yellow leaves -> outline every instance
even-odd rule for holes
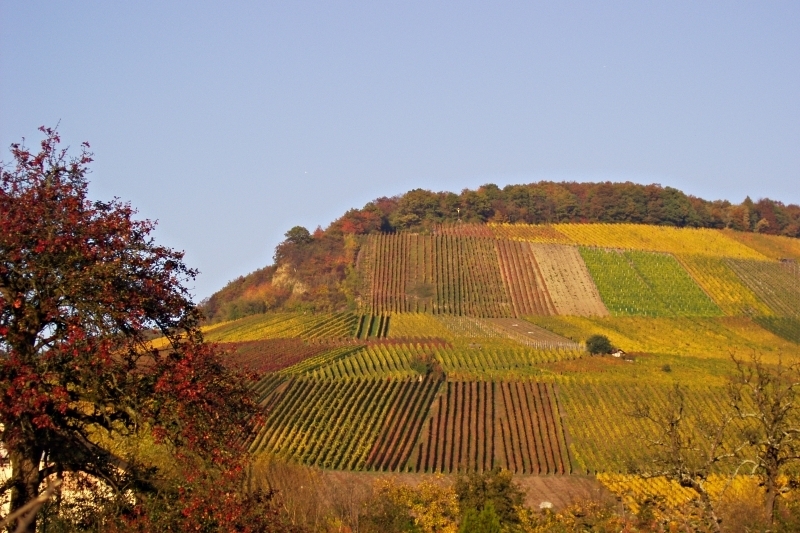
[[[566,235],[577,244],[589,246],[643,250],[673,253],[691,253],[709,256],[759,259],[766,259],[763,255],[731,238],[719,230],[628,224],[558,224],[553,226],[559,232]]]
[[[762,250],[774,257],[774,251],[764,246],[749,246],[750,242],[743,244],[739,236],[719,230],[631,224],[556,224],[548,226],[497,224],[490,225],[497,238],[504,238],[534,242],[565,244],[574,244],[607,248],[654,251],[673,253],[688,253],[708,256],[759,259],[763,260],[767,258]],[[781,247],[786,248],[782,240]],[[784,257],[792,257],[788,253]]]
[[[443,484],[443,476],[438,475],[432,480],[425,480],[415,486],[404,484],[392,479],[381,479],[376,482],[376,488],[378,493],[396,505],[407,510],[420,530],[426,533],[456,533],[459,509],[457,496],[452,486]]]
[[[664,502],[668,508],[675,509],[697,498],[697,493],[691,489],[682,486],[676,481],[661,476],[646,478],[634,475],[602,473],[597,475],[597,479],[613,493],[622,499],[625,505],[634,513],[638,513],[642,502],[649,499],[658,499]],[[758,500],[763,497],[764,489],[760,485],[760,478],[756,476],[746,476],[742,475],[733,477],[722,475],[710,475],[706,483],[705,489],[714,503],[718,503],[726,500],[737,501]]]
[[[796,349],[795,345],[763,329],[750,319],[745,317],[689,318],[612,317],[606,318],[567,317],[527,317],[529,321],[576,341],[584,340],[594,333],[607,336],[615,346],[627,352],[641,352],[677,355],[690,355],[702,358],[715,358],[728,359],[732,351],[741,353],[748,350],[756,350],[769,360],[776,359],[779,353],[790,353]]]
[[[454,334],[433,315],[420,313],[399,313],[391,316],[388,338],[439,338],[449,340],[453,340]]]
[[[731,268],[721,259],[698,255],[678,255],[678,259],[694,279],[723,311],[727,315],[738,316],[751,314],[755,313],[759,315],[772,315],[771,310],[757,298],[755,294],[745,285]]]

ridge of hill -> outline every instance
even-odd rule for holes
[[[312,233],[301,227],[292,228],[275,251],[274,264],[234,280],[200,304],[210,323],[271,311],[297,311],[328,312],[359,309],[363,288],[356,262],[364,259],[363,247],[371,247],[377,235],[418,234],[421,238],[486,237],[498,240],[505,258],[532,243],[680,253],[678,259],[695,276],[701,262],[688,256],[721,257],[739,260],[800,259],[800,206],[764,199],[754,202],[748,198],[738,205],[725,201],[708,201],[687,195],[673,188],[629,183],[563,183],[541,182],[525,185],[511,185],[501,189],[492,184],[458,194],[417,189],[397,197],[376,199],[360,209],[350,210],[323,230],[319,228]],[[596,300],[596,295],[578,295],[583,274],[573,273],[567,278],[576,280],[567,291],[568,298],[556,296],[557,302],[538,302],[512,292],[511,301],[496,305],[510,305],[517,317],[538,305],[565,306]],[[560,275],[548,267],[556,249],[533,248],[544,275]],[[424,300],[431,287],[425,282],[407,289]],[[484,245],[473,253],[493,254],[492,246]],[[696,228],[694,232],[675,232],[673,228]],[[510,271],[501,269],[500,277],[507,280]],[[490,272],[487,283],[497,283]],[[573,258],[558,259],[577,264]],[[499,268],[511,268],[505,261]],[[562,249],[568,255],[578,252]]]

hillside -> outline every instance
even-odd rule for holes
[[[727,229],[731,238],[771,259],[790,258],[798,259],[800,252],[785,239],[764,239],[765,235],[800,237],[800,207],[765,199],[754,202],[748,199],[738,205],[723,201],[709,201],[689,196],[673,188],[629,183],[563,183],[542,182],[501,188],[488,184],[474,191],[466,189],[459,194],[433,192],[417,189],[398,197],[377,199],[360,209],[352,209],[325,228],[311,232],[301,227],[292,228],[275,251],[275,264],[235,280],[202,303],[208,322],[217,322],[269,311],[305,311],[328,312],[359,310],[361,291],[355,271],[355,265],[368,236],[393,234],[492,237],[515,241],[528,240],[541,243],[589,245],[593,246],[650,249],[669,252],[679,248],[686,255],[698,249],[681,248],[682,243],[670,241],[670,232],[630,234],[618,224],[642,224],[672,227]],[[596,231],[575,223],[602,223],[616,225]],[[428,288],[424,283],[411,291],[425,300]],[[638,243],[628,243],[625,239],[635,239]]]
[[[647,463],[648,452],[640,439],[654,431],[647,421],[629,416],[637,404],[663,405],[674,383],[686,385],[690,416],[713,416],[723,405],[732,352],[745,356],[755,351],[769,363],[800,349],[800,239],[722,229],[616,224],[519,224],[462,222],[436,225],[429,231],[345,235],[342,292],[350,302],[336,313],[268,312],[206,326],[207,338],[231,348],[232,360],[262,374],[256,388],[266,417],[250,449],[280,454],[307,464],[332,469],[446,473],[504,467],[518,474],[616,473],[636,470]],[[588,356],[583,343],[592,334],[603,334],[628,354],[623,358]],[[299,233],[290,247],[309,245],[308,238]],[[290,275],[279,261],[272,278]]]

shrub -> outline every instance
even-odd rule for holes
[[[470,509],[465,513],[459,528],[459,533],[500,533],[501,529],[500,521],[498,516],[491,501],[489,501],[481,511]]]
[[[587,351],[592,355],[605,354],[609,354],[613,351],[613,347],[608,337],[601,335],[592,335],[587,339],[586,344]]]

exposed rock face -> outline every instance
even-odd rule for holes
[[[287,263],[279,267],[273,276],[272,281],[273,285],[286,288],[291,290],[293,296],[301,295],[307,292],[307,289],[306,285],[291,276],[291,268]]]

